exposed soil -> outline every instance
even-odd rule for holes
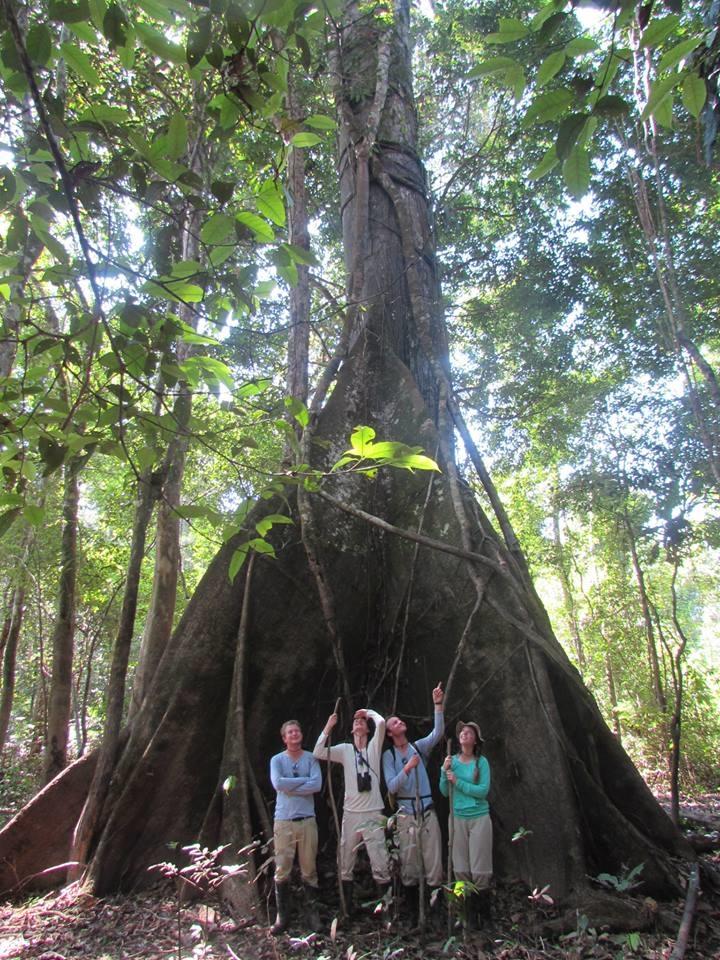
[[[263,904],[254,918],[233,918],[217,900],[212,903],[178,903],[170,885],[132,896],[97,899],[71,887],[40,898],[0,906],[0,960],[69,960],[82,957],[97,960],[166,960],[170,958],[240,958],[244,960],[284,960],[291,957],[325,960],[410,960],[449,956],[486,960],[575,958],[668,960],[674,949],[683,914],[684,901],[661,905],[641,896],[641,886],[620,896],[612,887],[623,885],[624,878],[611,878],[592,900],[571,911],[560,911],[538,890],[533,897],[516,885],[500,885],[493,894],[492,917],[480,932],[464,935],[461,928],[448,928],[443,916],[440,929],[423,936],[398,919],[388,924],[371,903],[351,924],[333,924],[337,911],[332,876],[325,878],[322,933],[304,934],[300,915],[289,933],[274,939],[269,933]],[[701,852],[701,888],[685,956],[689,960],[720,960],[720,794],[687,799],[681,807],[688,835],[713,848]],[[609,921],[617,905],[617,923],[593,926],[592,911]],[[636,929],[617,929],[628,912],[639,919]]]

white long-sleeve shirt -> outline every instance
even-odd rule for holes
[[[382,810],[384,806],[380,785],[381,754],[385,733],[385,719],[373,710],[367,709],[367,715],[375,722],[375,732],[365,748],[358,752],[353,742],[334,745],[329,748],[329,758],[331,762],[342,763],[344,771],[344,811],[353,812],[369,812]],[[321,760],[328,760],[327,736],[322,731],[313,751],[313,756]],[[370,772],[371,790],[360,792],[357,783],[358,773]]]

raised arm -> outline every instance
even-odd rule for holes
[[[344,745],[340,744],[330,747],[329,752],[326,745],[329,734],[336,725],[338,721],[337,714],[332,713],[329,717],[317,741],[313,750],[313,757],[317,759],[328,760],[328,752],[330,761],[342,763],[344,755]]]
[[[424,757],[427,757],[434,746],[442,737],[445,729],[444,716],[444,693],[441,682],[432,690],[432,695],[434,714],[434,723],[433,730],[423,738],[416,741],[415,746],[422,753]]]

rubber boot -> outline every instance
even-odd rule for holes
[[[278,935],[286,931],[290,924],[291,916],[291,890],[289,881],[279,882],[275,882],[275,894],[277,915],[275,921],[269,930],[272,935]]]
[[[478,928],[481,928],[489,922],[491,918],[491,890],[486,888],[478,891],[476,895],[476,901]]]
[[[305,902],[305,908],[306,924],[311,932],[318,932],[320,927],[320,921],[317,898],[318,892],[318,888],[306,883],[303,886]]]
[[[345,903],[345,907],[348,919],[354,916],[354,911],[353,892],[354,884],[352,880],[343,880],[342,883],[343,894]]]
[[[410,886],[403,885],[401,888],[402,893],[401,908],[401,920],[405,922],[411,929],[417,928],[419,921],[419,886]]]
[[[467,933],[477,931],[478,927],[478,918],[477,913],[478,909],[477,902],[477,894],[468,892],[463,896],[462,909],[462,919],[463,927]]]

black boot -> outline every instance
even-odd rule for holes
[[[401,915],[400,920],[403,921],[412,929],[417,927],[419,922],[419,886],[409,886],[403,885],[401,888],[402,895],[401,904]]]
[[[290,924],[291,914],[291,890],[289,881],[275,882],[275,894],[277,914],[274,924],[270,927],[270,933],[274,935],[278,935],[286,931]]]
[[[351,918],[354,914],[353,891],[354,884],[352,880],[342,880],[342,886],[345,909],[347,918]]]
[[[311,932],[319,932],[320,920],[317,900],[318,888],[306,883],[303,885],[305,901],[305,908],[306,922]]]
[[[476,901],[478,928],[481,928],[489,922],[491,918],[491,890],[486,888],[478,891],[476,895]]]
[[[462,919],[463,927],[466,932],[472,932],[477,931],[478,927],[477,904],[477,893],[465,892],[462,901]]]

